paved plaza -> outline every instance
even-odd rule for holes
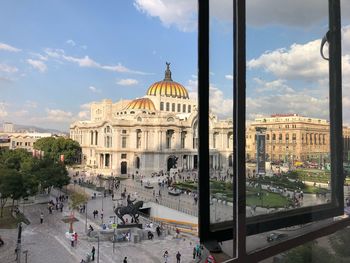
[[[58,211],[54,211],[49,215],[46,204],[36,204],[25,207],[25,214],[32,224],[28,225],[24,225],[22,236],[22,251],[28,250],[28,262],[35,263],[71,263],[80,262],[91,250],[94,245],[96,249],[96,258],[97,256],[97,242],[89,241],[85,233],[85,215],[75,212],[75,216],[79,221],[74,224],[74,229],[78,234],[78,243],[76,247],[70,247],[70,241],[64,236],[68,230],[69,224],[64,223],[61,219],[70,213],[66,203],[62,213]],[[192,254],[193,248],[199,240],[195,237],[182,235],[179,239],[173,233],[161,238],[156,237],[152,240],[144,240],[139,243],[125,242],[116,243],[115,250],[113,254],[113,244],[109,241],[100,241],[100,263],[122,262],[125,256],[128,258],[128,262],[148,262],[152,263],[163,262],[163,253],[167,250],[169,253],[168,263],[176,262],[175,256],[178,250],[182,255],[182,262],[192,262]],[[17,230],[7,230],[1,229],[0,234],[3,238],[5,242],[5,246],[0,248],[0,253],[1,263],[7,263],[14,262],[15,256],[14,252],[16,243]],[[92,216],[89,212],[88,221],[97,230],[100,223],[100,218],[93,220]],[[44,222],[40,225],[40,212],[44,212]],[[90,201],[88,205],[92,211],[94,207],[94,203]],[[24,255],[21,262],[25,262]]]

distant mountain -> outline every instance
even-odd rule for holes
[[[26,131],[31,132],[47,133],[58,134],[67,134],[68,136],[68,132],[54,129],[51,129],[34,126],[28,125],[14,124],[14,128],[16,132]],[[0,123],[0,130],[2,130],[3,124],[4,123]]]

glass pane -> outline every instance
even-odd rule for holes
[[[283,263],[343,263],[350,261],[350,254],[348,249],[348,245],[350,234],[350,229],[346,228],[331,235],[320,238],[297,247],[262,261],[260,262],[267,263],[272,263],[276,262]]]
[[[247,207],[246,211],[248,217],[327,203],[331,201],[330,186],[330,149],[329,126],[329,85],[328,62],[320,56],[321,39],[328,30],[328,1],[317,1],[317,5],[310,1],[251,1],[247,0],[247,72],[246,123],[246,153]],[[326,48],[324,56],[328,56]]]
[[[209,158],[210,176],[210,222],[215,223],[233,220],[233,121],[233,42],[233,21],[232,12],[233,8],[231,1],[210,1],[210,77],[209,106],[210,110],[209,117],[209,140],[210,154]]]

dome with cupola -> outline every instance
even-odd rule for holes
[[[155,111],[155,106],[151,99],[145,98],[140,98],[138,99],[132,100],[125,108],[125,110],[142,110]]]
[[[170,63],[166,62],[167,67],[165,72],[165,76],[164,80],[156,82],[150,86],[147,92],[147,95],[155,96],[159,96],[171,97],[176,98],[189,99],[189,97],[187,89],[182,85],[172,80],[170,68]]]

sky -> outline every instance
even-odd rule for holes
[[[179,82],[188,89],[192,98],[196,97],[197,83],[197,0],[159,0],[101,1],[38,0],[34,1],[2,0],[0,4],[0,122],[5,121],[68,131],[70,122],[89,119],[89,103],[107,98],[117,101],[121,99],[131,99],[144,96],[151,84],[164,78],[165,62],[170,62],[173,80]],[[249,0],[247,6],[247,120],[276,113],[298,113],[305,116],[329,119],[328,100],[328,65],[319,55],[320,40],[327,31],[328,26],[326,1],[312,0],[307,1],[269,0]],[[212,111],[221,118],[232,118],[233,54],[232,0],[212,0],[210,7],[211,16],[210,25],[210,104]],[[342,5],[344,123],[350,123],[350,2],[343,0]]]

